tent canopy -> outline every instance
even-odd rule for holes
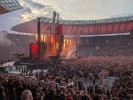
[[[2,65],[4,66],[14,66],[15,61],[10,61],[12,62],[7,62]]]

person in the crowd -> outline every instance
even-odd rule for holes
[[[21,100],[33,100],[33,98],[32,94],[30,90],[24,90],[21,95]]]
[[[36,93],[36,99],[34,100],[43,100],[44,98],[44,93],[40,90],[39,89]]]
[[[24,89],[22,85],[22,83],[18,83],[18,86],[16,88],[16,96],[17,100],[21,100],[21,99],[20,96],[21,98],[21,94],[24,90]]]
[[[13,81],[15,80],[11,79],[10,79],[7,84],[8,94],[9,100],[15,100],[16,95],[15,88]]]
[[[6,99],[5,88],[2,86],[0,86],[0,100],[5,100]]]
[[[54,99],[55,100],[65,100],[64,95],[65,94],[62,94],[60,89],[57,89],[56,92]]]

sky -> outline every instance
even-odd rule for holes
[[[74,20],[89,20],[100,19],[116,17],[128,16],[133,15],[133,8],[132,3],[133,5],[133,0],[18,0],[20,4],[23,8],[19,10],[15,11],[5,14],[0,15],[0,30],[10,31],[11,27],[12,27],[18,24],[35,19],[38,17],[47,17],[52,18],[52,14],[54,10],[55,11],[59,13],[61,19]]]

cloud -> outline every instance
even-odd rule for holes
[[[20,20],[23,22],[28,21],[33,19],[37,19],[35,18],[44,16],[47,17],[45,16],[50,17],[51,17],[50,14],[52,15],[52,13],[54,10],[58,11],[62,11],[60,9],[55,6],[49,5],[44,4],[46,5],[44,5],[40,3],[35,2],[30,0],[20,0],[20,3],[23,7],[23,13],[21,15]]]
[[[123,15],[124,13],[129,14],[131,13],[132,15],[133,11],[130,9],[133,9],[132,2],[133,4],[133,0],[128,0],[128,2],[125,0],[38,0],[38,2],[45,3],[58,6],[63,11],[59,14],[62,15],[68,18],[68,19],[72,17],[75,19],[79,19],[78,20],[82,19],[86,19],[90,20],[97,19],[109,18],[115,15]],[[37,0],[33,0],[35,1]]]
[[[75,20],[79,20],[83,19],[88,20],[98,19],[112,17],[120,16],[131,15],[133,14],[133,11],[130,9],[133,9],[132,3],[133,5],[133,0],[128,0],[128,3],[127,0],[19,0],[20,3],[23,7],[23,9],[12,12],[6,14],[0,15],[0,30],[8,30],[15,25],[34,19],[35,19],[38,17],[47,17],[52,18],[52,12],[55,11],[59,13],[60,15],[60,19]]]

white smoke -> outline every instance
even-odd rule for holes
[[[76,50],[76,46],[75,46],[69,51],[68,52],[66,55],[66,59],[69,58],[73,57],[71,56],[76,56],[74,55]]]

